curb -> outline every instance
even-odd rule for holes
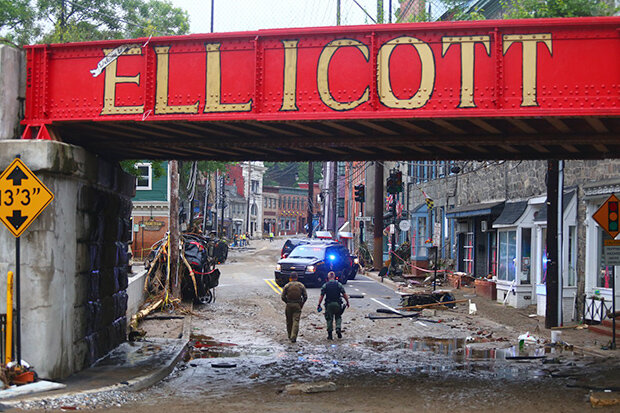
[[[166,366],[151,374],[133,379],[127,382],[129,384],[118,384],[110,386],[110,390],[114,389],[118,390],[119,385],[123,387],[123,390],[134,391],[138,391],[151,386],[157,383],[169,375],[180,361],[184,358],[189,346],[189,339],[184,339],[184,343],[176,357],[173,358]],[[100,392],[107,391],[107,388],[95,390],[95,391]]]
[[[84,390],[69,391],[52,394],[38,393],[33,393],[33,397],[21,397],[17,399],[2,400],[2,405],[12,407],[16,407],[19,403],[36,401],[47,399],[56,399],[64,397],[68,397],[78,395],[84,395],[114,391],[139,391],[157,383],[169,375],[186,353],[190,341],[186,339],[178,353],[168,364],[157,371],[150,374],[132,379],[122,383],[118,383],[102,387]]]

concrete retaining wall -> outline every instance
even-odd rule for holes
[[[2,44],[0,44],[0,139],[9,139],[19,135],[19,121],[21,108],[23,103],[25,78],[25,57],[23,52],[19,49]]]
[[[0,140],[0,170],[4,170],[19,153],[24,162],[54,194],[55,198],[21,237],[22,311],[22,358],[34,366],[40,377],[54,379],[63,378],[91,364],[125,339],[126,323],[128,272],[127,242],[130,238],[130,213],[135,184],[134,178],[122,172],[119,167],[98,158],[79,147],[51,141]],[[6,297],[6,271],[15,269],[15,241],[11,233],[3,225],[0,229],[0,297]],[[5,300],[0,298],[0,311],[5,312]]]
[[[127,289],[128,301],[126,315],[128,322],[133,315],[137,313],[139,309],[145,301],[148,295],[144,289],[144,283],[147,271],[145,270],[141,270],[130,277]]]

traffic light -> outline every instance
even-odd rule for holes
[[[387,193],[394,194],[400,193],[403,189],[402,178],[402,171],[392,171],[388,177],[387,182]]]
[[[359,184],[354,187],[355,193],[355,201],[362,203],[365,202],[365,187],[363,184]]]
[[[608,228],[610,232],[618,231],[619,225],[619,220],[618,209],[619,205],[618,201],[609,201],[608,204]]]
[[[403,191],[402,173],[401,171],[397,171],[395,174],[395,179],[394,186],[395,184],[396,193],[399,193]]]
[[[390,174],[387,179],[386,190],[387,193],[394,194],[394,178],[393,174]]]

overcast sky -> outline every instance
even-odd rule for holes
[[[321,26],[331,26],[336,25],[336,0],[214,0],[214,32],[247,31],[262,29]],[[206,33],[210,31],[211,11],[211,0],[171,0],[174,5],[188,11],[190,18],[191,33]],[[357,4],[352,0],[341,0],[341,25],[367,24],[372,23]],[[377,0],[356,0],[364,8],[375,19],[377,12]],[[392,0],[393,13],[399,5],[398,0]],[[389,0],[384,0],[386,20],[388,11]]]

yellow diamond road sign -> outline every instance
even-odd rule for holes
[[[0,219],[15,237],[20,237],[25,230],[49,204],[53,200],[54,196],[51,192],[18,157],[0,174]]]

